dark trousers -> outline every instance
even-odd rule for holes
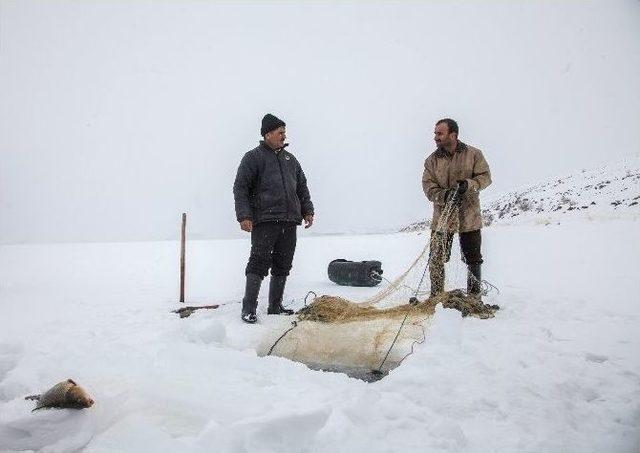
[[[459,233],[460,246],[462,254],[462,261],[468,265],[473,265],[482,264],[481,245],[481,230],[474,230],[474,231]],[[445,233],[433,231],[431,235],[429,261],[443,264],[449,261],[450,257],[454,233]]]
[[[253,226],[251,234],[251,249],[249,261],[246,267],[245,274],[256,274],[263,278],[267,276],[269,269],[271,269],[271,274],[275,276],[288,276],[291,269],[297,240],[296,232],[297,224],[289,222],[265,222]]]
[[[433,231],[431,235],[429,261],[429,267],[431,283],[431,296],[444,292],[445,272],[444,263],[449,262],[454,233],[446,233]],[[470,273],[475,268],[479,270],[479,266],[483,263],[481,252],[481,234],[480,230],[475,230],[470,232],[464,232],[459,234],[460,244],[462,255],[462,260],[467,264]],[[467,291],[480,292],[475,286]]]

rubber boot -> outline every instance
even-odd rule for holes
[[[256,274],[247,274],[246,279],[245,294],[242,302],[242,314],[241,316],[243,320],[248,323],[255,323],[257,320],[256,311],[258,303],[257,299],[259,294],[260,288],[263,278]]]
[[[294,313],[294,310],[287,309],[282,306],[282,300],[287,277],[285,276],[279,276],[271,275],[269,290],[269,299],[268,314],[283,314],[290,315]]]
[[[480,301],[482,296],[481,291],[481,264],[474,264],[468,265],[467,284],[467,294],[476,298]]]
[[[429,267],[431,286],[430,296],[432,297],[444,292],[445,271],[443,263],[435,263],[433,262],[429,264]]]

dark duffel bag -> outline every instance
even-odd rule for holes
[[[330,262],[328,266],[328,276],[331,281],[339,285],[346,286],[361,286],[370,287],[378,285],[382,280],[382,270],[380,261],[366,261],[356,262],[343,259],[337,259]]]

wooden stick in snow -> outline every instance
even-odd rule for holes
[[[186,213],[183,213],[182,216],[181,239],[181,246],[180,269],[180,302],[184,304],[185,298],[185,246],[186,224]]]

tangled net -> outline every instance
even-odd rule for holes
[[[343,298],[324,295],[315,299],[311,304],[301,309],[298,313],[298,319],[303,320],[330,323],[339,323],[386,318],[402,317],[408,314],[429,316],[434,314],[436,306],[441,303],[443,307],[459,310],[463,317],[472,316],[482,319],[494,317],[495,311],[500,308],[495,305],[484,304],[474,296],[469,296],[459,289],[455,289],[426,299],[414,305],[406,304],[388,308],[380,309],[351,302]]]
[[[495,312],[500,309],[498,305],[493,305],[485,304],[477,298],[466,294],[461,289],[457,289],[443,293],[440,295],[433,298],[436,299],[441,299],[440,301],[445,308],[455,309],[461,312],[463,317],[472,316],[482,319],[494,318]]]
[[[402,305],[390,308],[380,309],[369,306],[363,306],[338,297],[324,295],[314,300],[310,305],[305,307],[298,312],[298,319],[305,320],[323,322],[349,322],[361,320],[369,320],[383,318],[389,318],[402,317],[408,312],[419,314],[430,315],[434,313],[436,303],[432,300],[427,300],[415,305]]]

